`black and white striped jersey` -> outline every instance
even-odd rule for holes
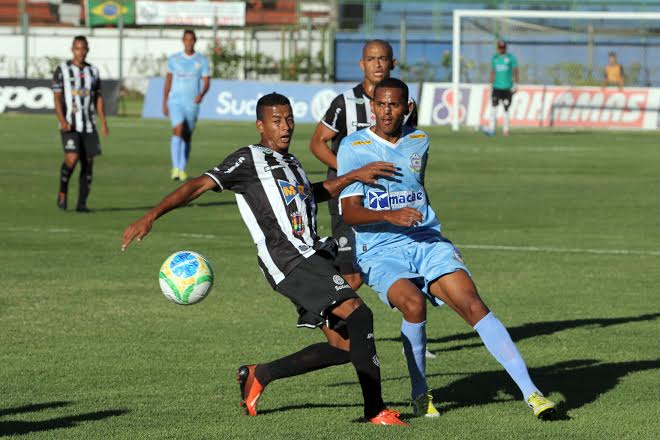
[[[60,64],[54,72],[52,87],[53,92],[61,92],[61,101],[65,118],[71,126],[73,131],[84,133],[93,133],[96,129],[96,103],[101,87],[101,82],[98,69],[87,63],[81,68],[68,61]]]
[[[260,145],[251,145],[239,149],[225,158],[223,162],[205,173],[215,181],[218,191],[229,190],[234,192],[241,215],[256,245],[259,265],[270,284],[274,287],[300,263],[315,253],[314,246],[319,240],[316,230],[316,219],[317,209],[311,185],[298,159],[290,153],[282,154]]]
[[[339,149],[339,146],[344,137],[364,128],[370,127],[375,124],[375,115],[372,113],[370,104],[372,99],[365,91],[362,82],[356,86],[335,97],[325,114],[321,122],[337,134],[332,141],[332,150],[336,155]],[[417,108],[415,102],[412,97],[408,100],[414,104],[413,111],[405,117],[404,124],[415,128],[417,124]],[[329,175],[331,177],[336,175],[336,169],[335,174]]]

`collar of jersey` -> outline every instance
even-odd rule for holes
[[[188,55],[184,52],[186,51],[181,51],[181,55],[185,58],[187,59],[191,59],[196,56],[197,52],[193,52],[193,54],[192,55]]]
[[[393,149],[396,149],[404,138],[415,130],[407,131],[405,125],[402,130],[402,136],[398,139],[396,143],[392,143],[384,139],[378,135],[369,128],[366,128],[365,131],[367,131],[368,135],[372,137],[376,140],[380,142]]]

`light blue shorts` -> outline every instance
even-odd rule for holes
[[[374,254],[358,258],[358,262],[364,282],[377,292],[381,301],[394,308],[387,298],[387,292],[394,283],[400,279],[409,279],[416,284],[434,306],[443,305],[442,301],[431,295],[428,289],[429,284],[444,275],[460,270],[470,273],[463,261],[461,254],[448,239],[443,238],[436,241],[420,242],[411,241],[406,244],[392,248],[384,249]]]
[[[199,110],[199,105],[192,102],[184,104],[176,100],[169,100],[168,105],[170,121],[173,128],[180,124],[185,122],[190,132],[194,130],[197,121]]]

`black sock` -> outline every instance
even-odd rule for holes
[[[332,346],[326,342],[311,345],[297,352],[269,363],[256,365],[255,375],[259,382],[264,386],[275,380],[298,375],[332,366],[345,364],[350,362],[349,352],[340,349]]]
[[[81,170],[79,180],[79,190],[78,207],[85,207],[91,188],[92,179],[93,163],[92,161],[81,160]]]
[[[68,168],[65,163],[62,163],[60,171],[60,192],[68,193],[68,185],[70,177],[73,172],[73,168]]]
[[[350,358],[356,370],[361,387],[364,401],[364,416],[368,419],[372,418],[385,408],[382,397],[381,386],[380,365],[376,350],[373,326],[373,314],[366,304],[362,304],[349,315],[346,320],[350,343]]]

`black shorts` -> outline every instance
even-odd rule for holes
[[[344,301],[358,296],[341,276],[331,261],[318,255],[314,254],[298,265],[274,289],[289,299],[296,305],[299,316],[297,327],[316,328],[326,324],[329,328],[339,328],[345,323],[330,313],[331,309]]]
[[[359,268],[356,263],[355,252],[355,234],[351,226],[344,223],[342,216],[338,214],[331,214],[331,220],[332,236],[338,241],[338,252],[334,263],[338,266],[340,274],[348,274],[359,273]]]
[[[497,107],[501,101],[503,104],[506,111],[511,106],[512,99],[512,93],[510,89],[493,89],[491,95],[492,106]]]
[[[91,133],[82,133],[75,131],[66,132],[60,131],[61,135],[62,145],[64,153],[76,153],[80,155],[86,155],[87,159],[101,154],[101,148],[98,133],[95,131]]]

